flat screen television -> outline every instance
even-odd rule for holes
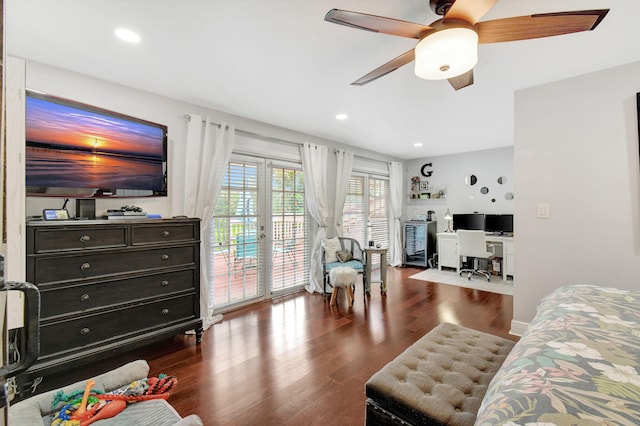
[[[484,214],[476,213],[470,214],[453,214],[453,229],[455,230],[459,229],[470,230],[484,230],[485,220]]]
[[[513,234],[513,214],[485,214],[485,231],[487,232],[505,234]]]
[[[163,125],[61,98],[27,90],[26,103],[26,144],[25,153],[26,195],[83,198],[114,197],[142,197],[167,196],[167,127]]]

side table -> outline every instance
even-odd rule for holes
[[[365,291],[369,294],[371,289],[370,284],[374,282],[379,282],[381,285],[381,295],[386,296],[387,291],[386,282],[387,262],[386,258],[388,249],[384,248],[377,248],[369,247],[364,249],[366,257],[366,274],[367,282],[365,286],[366,287]],[[372,271],[373,255],[378,253],[380,260],[380,281],[372,281]]]

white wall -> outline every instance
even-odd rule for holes
[[[110,199],[96,199],[96,213],[100,215],[110,208],[117,208],[126,204],[133,204],[142,207],[144,211],[169,216],[183,214],[184,166],[185,160],[183,146],[186,139],[187,122],[185,118],[186,114],[194,113],[210,117],[213,121],[233,123],[237,129],[263,136],[265,141],[240,135],[237,139],[237,144],[246,153],[248,147],[259,154],[267,154],[278,157],[280,148],[285,158],[290,158],[293,144],[288,146],[266,141],[270,138],[300,143],[307,142],[325,145],[331,148],[341,148],[352,149],[347,145],[259,122],[242,117],[210,109],[101,80],[35,62],[26,61],[26,87],[136,117],[163,124],[168,125],[169,150],[168,173],[169,177],[168,188],[169,197],[158,198]],[[58,198],[27,197],[26,215],[41,215],[43,208],[60,208],[64,199]],[[399,160],[380,154],[358,149],[355,154],[376,160],[372,163],[386,166],[386,161]],[[328,188],[331,193],[335,187],[335,157],[330,154],[328,168]],[[70,213],[74,215],[75,204],[72,199],[68,206]],[[298,152],[299,148],[293,150]]]
[[[640,184],[636,92],[640,92],[640,62],[520,91],[515,94],[515,138],[514,151],[516,208],[515,241],[517,280],[514,297],[514,322],[529,322],[535,314],[535,307],[539,299],[564,284],[591,284],[640,289]],[[538,203],[549,203],[550,219],[536,217]]]
[[[453,213],[471,213],[475,211],[482,213],[500,213],[505,214],[514,212],[514,200],[506,200],[504,195],[508,192],[514,193],[513,147],[502,148],[426,158],[408,161],[405,174],[405,220],[414,218],[416,214],[426,214],[427,210],[435,211],[438,232],[444,231],[447,225],[443,218],[447,208]],[[446,199],[419,200],[409,199],[410,187],[410,180],[411,176],[418,176],[437,191],[443,189],[446,194]],[[432,167],[425,169],[433,171],[432,176],[428,178],[421,175],[421,168],[426,163],[432,163]],[[477,183],[472,186],[465,184],[465,177],[472,174],[477,177]],[[497,179],[501,176],[506,177],[506,184],[498,184]],[[487,187],[489,191],[486,195],[480,192],[481,187]]]

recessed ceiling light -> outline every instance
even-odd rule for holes
[[[422,147],[423,145],[423,143],[419,142],[417,142],[412,145],[415,147]]]
[[[119,28],[115,30],[115,32],[116,36],[122,40],[127,42],[130,43],[138,43],[142,40],[141,39],[140,35],[130,30],[123,28]]]
[[[337,114],[336,117],[337,120],[344,120],[348,119],[348,115],[346,114]]]

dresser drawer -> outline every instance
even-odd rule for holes
[[[74,314],[93,309],[122,304],[136,300],[160,296],[166,296],[174,293],[194,290],[195,271],[192,269],[180,271],[161,273],[126,279],[103,281],[58,288],[46,288],[40,292],[41,302],[41,318],[46,319],[52,316]]]
[[[149,225],[145,224],[136,225],[132,226],[131,233],[132,231],[131,240],[132,245],[172,242],[200,240],[196,226],[192,223],[176,224],[164,223]]]
[[[190,265],[195,265],[197,261],[197,247],[193,245],[174,247],[163,247],[146,250],[127,250],[105,253],[81,253],[72,255],[51,257],[42,256],[30,259],[34,262],[33,277],[26,277],[31,282],[38,285],[51,283],[94,278],[131,272],[146,271],[160,268]]]
[[[76,228],[75,227],[50,229],[46,228],[33,230],[27,242],[27,253],[45,253],[55,251],[78,250],[94,248],[101,248],[122,247],[127,245],[127,229],[124,225],[120,227],[98,228],[99,227]]]
[[[194,306],[196,302],[196,295],[188,295],[152,302],[139,304],[134,306],[82,317],[40,325],[40,356],[44,357],[57,353],[78,350],[90,345],[105,343],[110,340],[116,340],[167,326],[173,323],[194,319],[196,312]]]

